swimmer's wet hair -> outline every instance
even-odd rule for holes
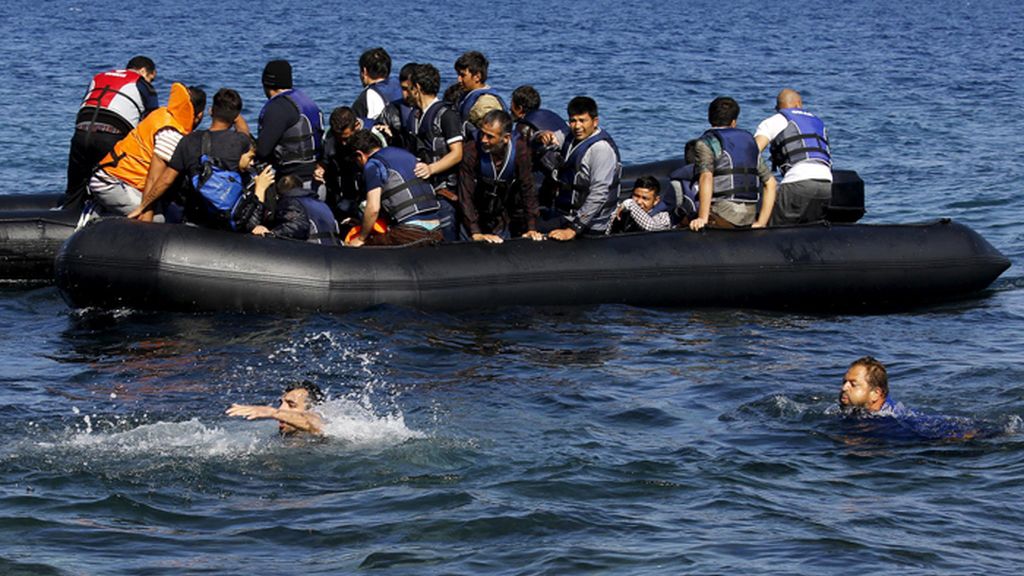
[[[866,379],[869,385],[879,389],[882,393],[884,398],[888,397],[889,391],[887,375],[887,371],[884,365],[872,356],[865,356],[856,360],[851,364],[851,368],[859,365],[864,367],[866,371]]]
[[[305,380],[300,383],[295,383],[286,388],[285,393],[299,389],[304,389],[307,391],[311,404],[314,405],[320,404],[324,402],[326,398],[324,393],[317,385],[310,381]]]

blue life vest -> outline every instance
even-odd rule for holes
[[[769,148],[773,168],[777,168],[783,176],[797,162],[808,160],[816,161],[831,167],[832,163],[826,128],[821,120],[814,115],[799,108],[779,109],[779,111],[788,121],[786,128],[778,134],[771,142]]]
[[[615,153],[618,166],[615,177],[610,188],[610,201],[614,203],[618,199],[621,171],[621,157],[616,144],[607,131],[599,129],[583,142],[573,148],[574,142],[572,138],[566,138],[562,149],[563,165],[557,170],[558,193],[555,199],[555,207],[564,213],[571,214],[580,208],[583,204],[589,191],[589,184],[577,182],[580,166],[585,155],[591,146],[601,141],[608,142],[611,146]]]
[[[492,155],[485,151],[481,142],[476,143],[478,157],[477,184],[474,194],[474,204],[480,212],[490,215],[501,211],[507,202],[509,191],[516,182],[516,153],[518,136],[514,134],[506,148],[504,160],[500,171],[496,171]]]
[[[321,112],[317,105],[302,91],[291,89],[278,94],[266,102],[260,114],[260,120],[261,124],[268,106],[274,99],[282,97],[294,105],[299,114],[299,120],[286,130],[275,147],[274,154],[278,165],[311,164],[322,157],[323,125]]]
[[[417,159],[403,149],[392,147],[385,147],[372,154],[371,160],[377,160],[386,168],[388,175],[382,188],[381,199],[382,210],[391,224],[402,223],[416,219],[436,219],[440,205],[430,184],[415,176],[414,171]]]
[[[712,138],[720,144],[721,151],[715,158],[714,171],[713,197],[742,202],[756,202],[761,196],[761,183],[758,174],[758,163],[760,152],[753,135],[747,131],[736,128],[711,128],[700,137],[710,144]]]
[[[209,131],[204,131],[201,139],[200,173],[192,175],[191,182],[193,187],[206,202],[207,213],[216,221],[225,222],[233,230],[237,229],[238,223],[234,217],[236,208],[239,204],[245,188],[241,173],[226,166],[219,160],[210,156],[211,140]]]
[[[684,218],[692,219],[697,217],[699,210],[699,195],[694,184],[696,177],[694,171],[695,165],[691,163],[672,171],[669,175],[670,182],[673,192],[675,207],[672,214],[675,220]]]
[[[498,100],[502,110],[508,111],[506,104],[499,94],[493,88],[487,87],[472,90],[465,94],[459,104],[459,110],[461,117],[464,121],[468,120],[469,115],[473,107],[480,98],[485,95],[489,95],[494,96]]]
[[[502,110],[508,112],[508,108],[502,98],[496,91],[489,87],[485,87],[472,90],[464,95],[459,105],[459,112],[463,123],[465,136],[470,139],[476,140],[478,136],[478,130],[476,126],[469,121],[469,116],[472,109],[481,96],[488,95],[494,96],[498,101]]]
[[[444,112],[451,109],[447,103],[438,100],[426,111],[420,119],[416,133],[416,156],[419,160],[428,164],[434,163],[447,155],[450,149],[441,126],[441,120]],[[430,181],[435,189],[446,188],[454,192],[458,187],[458,168],[432,176]]]
[[[518,124],[525,124],[537,131],[542,131],[561,132],[568,135],[569,128],[565,120],[556,113],[550,110],[544,109],[537,109],[528,113],[516,123]]]
[[[341,241],[340,229],[329,207],[308,191],[303,189],[298,189],[284,193],[291,196],[294,191],[298,193],[291,197],[303,206],[310,223],[308,242],[326,245],[340,245]]]
[[[538,173],[544,176],[548,175],[560,161],[560,157],[556,157],[558,153],[557,147],[544,146],[534,135],[543,131],[560,132],[565,140],[569,139],[569,128],[566,122],[558,114],[546,109],[536,109],[527,114],[516,123],[516,131],[522,133],[526,137],[528,132],[533,164]]]
[[[396,77],[389,77],[384,80],[370,84],[367,89],[372,90],[379,94],[383,100],[385,104],[402,101],[403,98],[400,83]]]

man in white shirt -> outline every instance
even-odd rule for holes
[[[794,90],[786,88],[777,95],[777,113],[760,123],[755,134],[755,139],[760,150],[769,147],[773,167],[778,168],[782,176],[770,222],[771,226],[806,223],[823,220],[831,197],[832,176],[831,157],[826,128],[820,119],[803,109],[801,95]]]

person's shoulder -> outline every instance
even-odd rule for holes
[[[778,112],[766,118],[759,123],[755,132],[755,136],[764,136],[770,139],[775,136],[785,128],[788,122],[784,115]]]

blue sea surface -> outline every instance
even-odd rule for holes
[[[975,228],[1015,264],[989,290],[970,300],[885,315],[816,315],[724,309],[650,309],[615,305],[559,309],[516,308],[447,314],[384,306],[343,315],[179,314],[69,310],[55,288],[0,287],[0,574],[864,574],[1018,574],[1024,564],[1024,435],[1024,225],[1024,172],[1020,152],[1024,139],[1024,9],[1012,1],[851,2],[519,2],[487,7],[475,2],[224,2],[201,4],[14,0],[0,5],[0,164],[6,193],[60,192],[76,108],[91,75],[144,53],[158,62],[157,88],[164,103],[172,81],[240,90],[252,126],[263,102],[259,75],[266,60],[285,57],[294,64],[296,82],[327,110],[352,103],[359,91],[358,58],[363,49],[384,45],[398,67],[409,61],[434,63],[446,85],[456,79],[451,63],[465,50],[480,49],[491,59],[490,84],[506,95],[521,84],[533,84],[555,111],[577,94],[592,95],[627,164],[673,157],[706,126],[706,105],[717,95],[732,95],[742,106],[740,126],[751,130],[773,111],[775,94],[784,86],[801,90],[806,107],[828,122],[837,167],[857,170],[867,184],[867,222],[916,222],[949,216]],[[866,353],[887,362],[894,396],[917,411],[970,419],[988,432],[983,439],[941,441],[863,433],[839,416],[835,401],[847,364]],[[326,439],[280,438],[273,422],[227,418],[230,403],[275,403],[285,384],[309,378],[328,390]]]

